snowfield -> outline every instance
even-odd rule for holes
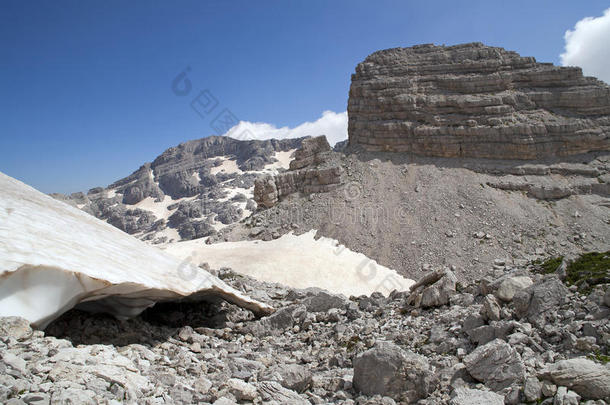
[[[380,292],[387,296],[392,290],[406,291],[414,284],[413,280],[402,277],[395,271],[381,265],[362,254],[354,252],[341,245],[334,239],[323,237],[315,239],[316,230],[312,230],[299,236],[288,234],[271,241],[249,241],[227,242],[208,245],[201,239],[168,244],[162,247],[165,251],[174,255],[182,260],[189,260],[195,264],[207,263],[213,268],[229,267],[235,271],[252,277],[262,281],[279,283],[295,288],[317,287],[348,296],[369,295],[375,291]]]

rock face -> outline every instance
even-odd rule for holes
[[[547,63],[539,63],[532,57],[522,57],[514,52],[477,43],[470,43],[447,47],[428,44],[405,48],[388,49],[373,53],[357,66],[352,78],[348,106],[349,123],[348,128],[350,145],[361,145],[368,150],[406,152],[429,156],[494,158],[499,159],[533,159],[552,156],[571,155],[610,149],[610,87],[597,79],[583,76],[580,67],[557,67]]]
[[[208,159],[220,156],[230,156],[235,158],[235,162],[240,171],[262,170],[265,164],[273,163],[273,154],[278,151],[285,151],[298,148],[304,138],[279,140],[269,140],[261,141],[257,140],[243,141],[225,137],[213,136],[201,139],[189,141],[167,150],[151,163],[151,167],[154,171],[154,175],[162,189],[174,199],[193,196],[202,191],[201,185],[206,182],[193,180],[192,171],[203,171],[203,174],[209,174],[211,164]]]
[[[341,182],[342,169],[339,165],[333,164],[331,157],[331,149],[324,135],[304,140],[300,149],[295,152],[295,159],[290,162],[290,171],[274,176],[269,176],[255,181],[254,192],[254,200],[261,206],[268,208],[272,207],[283,197],[294,193],[301,192],[306,194],[330,191],[338,187]]]
[[[118,228],[143,240],[158,244],[172,241],[188,240],[217,235],[217,231],[242,219],[256,208],[252,195],[255,178],[289,169],[289,157],[301,144],[304,138],[276,140],[239,140],[226,137],[211,136],[206,138],[189,141],[168,149],[150,163],[146,163],[130,175],[113,183],[106,188],[96,187],[85,194],[81,192],[68,195],[52,194],[53,197],[73,205]]]

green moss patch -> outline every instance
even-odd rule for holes
[[[567,271],[566,284],[571,285],[576,285],[580,286],[586,283],[590,287],[600,284],[610,283],[610,251],[601,253],[597,252],[588,253],[581,256],[576,260],[568,265]]]
[[[574,261],[568,264],[565,282],[567,286],[576,285],[585,293],[590,292],[593,286],[600,284],[610,283],[610,251],[605,252],[595,252],[583,254]],[[555,272],[562,262],[563,256],[551,258],[544,261],[538,260],[531,262],[534,267],[533,271],[540,274],[551,274]]]
[[[589,359],[597,362],[603,364],[607,364],[610,360],[610,356],[606,355],[603,354],[599,352],[594,353],[587,356]]]
[[[560,257],[551,258],[544,261],[538,259],[532,262],[532,264],[534,267],[534,272],[541,274],[551,274],[555,272],[560,265],[563,259],[563,256],[558,256]]]

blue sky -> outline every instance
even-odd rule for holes
[[[559,63],[564,47],[564,33],[584,17],[602,15],[608,1],[432,1],[222,1],[214,2],[192,1],[21,1],[5,0],[0,3],[0,170],[45,192],[73,192],[107,184],[127,175],[168,148],[186,140],[212,135],[211,117],[200,117],[189,106],[190,97],[177,97],[171,90],[172,80],[188,65],[193,92],[208,89],[218,101],[219,108],[228,108],[238,119],[290,127],[318,119],[324,110],[343,112],[346,108],[350,76],[358,62],[375,50],[423,43],[452,44],[476,41],[513,50],[546,62]]]

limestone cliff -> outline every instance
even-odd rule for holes
[[[452,46],[421,45],[408,48],[397,48],[375,52],[358,65],[352,77],[348,106],[350,145],[361,145],[369,151],[411,152],[419,155],[447,157],[473,157],[503,159],[533,159],[546,157],[571,155],[610,149],[610,87],[597,79],[583,76],[580,67],[558,67],[548,63],[539,63],[532,57],[522,57],[514,52],[477,43]]]

